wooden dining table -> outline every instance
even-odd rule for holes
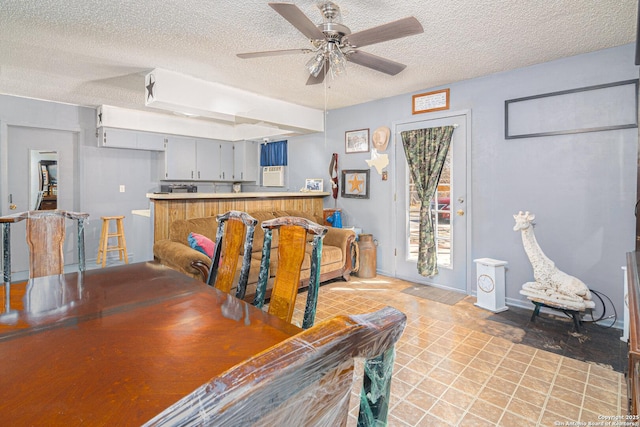
[[[0,316],[0,425],[141,425],[215,376],[296,334],[302,330],[242,301],[159,264],[147,262],[28,280],[21,299],[7,295]]]

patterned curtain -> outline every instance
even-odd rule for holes
[[[260,167],[267,166],[286,166],[288,162],[287,157],[287,140],[282,140],[284,141],[271,142],[261,145],[260,162]]]
[[[437,250],[435,243],[431,207],[431,202],[436,190],[449,148],[454,128],[453,126],[439,127],[400,132],[406,157],[418,196],[421,202],[419,234],[419,250],[417,267],[419,274],[429,277],[438,275],[437,262]]]

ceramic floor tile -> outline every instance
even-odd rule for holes
[[[549,396],[554,399],[559,399],[563,401],[579,407],[583,406],[584,394],[581,392],[567,389],[558,385],[554,385]]]
[[[459,423],[458,426],[461,427],[490,427],[495,426],[495,423],[490,422],[481,418],[470,413],[467,413]]]
[[[532,311],[516,308],[497,314],[492,314],[473,305],[475,299],[469,296],[452,306],[404,294],[402,290],[416,284],[380,276],[374,279],[331,283],[320,288],[316,323],[338,315],[371,312],[390,304],[407,315],[407,326],[397,345],[390,401],[388,426],[549,426],[557,422],[598,421],[598,415],[624,415],[626,411],[626,382],[620,371],[614,371],[627,363],[616,330],[603,331],[588,324],[583,342],[569,334],[571,323],[551,317],[537,318],[535,324],[528,321]],[[356,426],[362,370],[361,361],[354,371],[355,384],[352,390],[348,426]],[[294,319],[302,319],[305,295],[299,295]]]
[[[522,417],[517,414],[506,412],[498,424],[501,427],[515,427],[513,426],[522,427],[534,427],[538,425],[537,422],[538,416],[534,419]]]
[[[484,387],[478,396],[479,399],[486,401],[498,407],[506,407],[511,399],[511,392],[503,393],[502,391],[489,387]]]
[[[501,417],[504,412],[504,408],[496,406],[486,401],[478,399],[472,405],[468,412],[480,418],[488,421],[495,424],[499,421]]]

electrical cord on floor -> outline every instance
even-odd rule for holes
[[[601,315],[596,319],[594,318],[592,309],[590,313],[591,320],[587,320],[581,319],[581,323],[592,323],[605,329],[610,328],[614,326],[617,320],[617,312],[613,303],[610,298],[606,295],[600,292],[590,289],[590,292],[597,297],[600,301],[603,307]],[[606,305],[603,297],[608,300],[613,310],[613,314],[606,317]],[[608,319],[613,319],[613,322],[609,325],[602,325],[597,322]]]

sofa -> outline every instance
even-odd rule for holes
[[[215,217],[203,217],[184,220],[176,220],[170,224],[168,239],[157,241],[153,247],[154,259],[162,264],[202,281],[206,281],[211,263],[210,257],[190,246],[189,239],[190,233],[197,233],[215,242],[216,238],[217,222]],[[323,240],[320,274],[320,283],[333,279],[339,278],[348,281],[353,268],[353,261],[356,249],[355,244],[355,231],[338,228],[328,227],[329,229]],[[260,225],[264,221],[283,216],[294,216],[306,218],[322,225],[322,219],[305,212],[291,210],[289,211],[267,211],[247,212],[258,220],[255,230],[250,269],[246,295],[245,299],[250,301],[255,293],[261,261],[264,233]],[[299,289],[307,287],[310,275],[310,258],[312,247],[308,245],[302,268]],[[277,252],[278,240],[276,232],[272,239],[272,255],[270,261],[270,278],[274,277],[277,270]],[[267,287],[267,297],[272,284],[271,279]],[[238,275],[242,260],[238,261]]]

